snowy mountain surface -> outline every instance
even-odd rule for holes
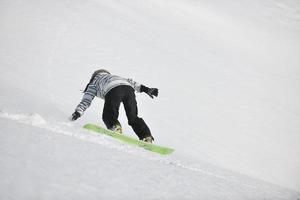
[[[0,199],[147,199],[264,200],[269,199],[300,200],[300,130],[300,0],[229,0],[225,1],[207,0],[127,0],[58,0],[44,1],[0,0]],[[83,90],[93,72],[103,67],[114,74],[133,79],[147,86],[159,88],[159,97],[152,100],[144,93],[137,94],[139,114],[149,125],[157,144],[174,148],[175,152],[168,156],[163,156],[130,146],[111,138],[84,130],[82,126],[88,122],[104,126],[101,118],[103,106],[103,100],[95,99],[92,105],[81,118],[72,123],[68,119],[81,99]],[[123,107],[121,107],[120,118],[125,134],[136,137],[127,121]]]

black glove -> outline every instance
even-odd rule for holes
[[[75,111],[70,118],[71,121],[75,121],[76,120],[81,116],[79,112],[77,111]]]
[[[155,98],[153,96],[157,97],[158,95],[158,89],[156,88],[149,88],[143,85],[141,85],[140,91],[143,92],[147,93],[151,98]]]

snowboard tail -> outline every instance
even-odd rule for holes
[[[111,131],[96,125],[92,124],[87,124],[83,126],[85,129],[99,133],[110,136],[116,139],[124,142],[128,144],[144,148],[145,149],[153,152],[158,153],[162,155],[166,155],[171,154],[174,150],[174,149],[166,147],[159,146],[154,144],[144,142],[140,140],[121,134]]]

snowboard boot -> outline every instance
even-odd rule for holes
[[[149,143],[153,143],[153,137],[150,136],[143,138],[142,142],[143,141]]]
[[[120,124],[117,124],[113,126],[110,130],[117,133],[122,134],[122,128]]]

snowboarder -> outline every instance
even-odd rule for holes
[[[83,115],[84,112],[90,105],[95,96],[96,96],[105,100],[102,118],[107,128],[108,129],[122,134],[122,128],[120,122],[118,121],[119,111],[120,104],[123,103],[126,113],[128,119],[128,123],[133,129],[136,134],[140,140],[147,142],[152,143],[154,139],[151,134],[150,130],[146,124],[143,119],[138,117],[138,113],[137,104],[134,91],[147,93],[151,98],[158,96],[158,88],[149,88],[136,82],[131,79],[126,79],[115,75],[111,75],[106,69],[101,69],[94,72],[92,76],[83,93],[84,93],[83,97],[81,101],[70,118],[72,121],[76,120]]]

